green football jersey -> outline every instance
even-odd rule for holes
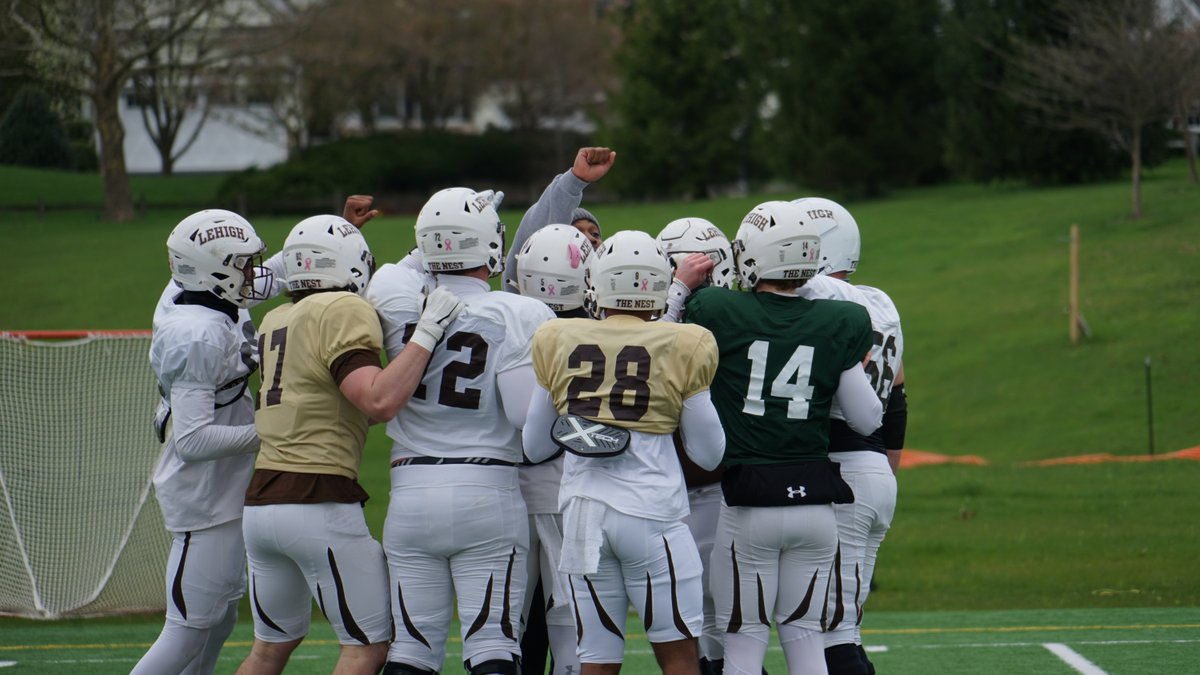
[[[842,372],[863,361],[872,344],[872,326],[866,309],[856,303],[832,300],[814,300],[771,293],[739,292],[710,286],[693,293],[686,303],[686,320],[708,328],[716,338],[719,354],[718,369],[710,391],[727,438],[724,464],[767,464],[828,459],[829,411]]]

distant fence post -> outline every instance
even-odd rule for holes
[[[1079,340],[1079,237],[1079,228],[1077,224],[1072,224],[1070,228],[1069,279],[1069,337],[1072,345],[1077,345]]]

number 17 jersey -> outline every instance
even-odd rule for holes
[[[872,344],[871,322],[865,307],[851,302],[809,299],[766,292],[740,292],[710,286],[691,295],[686,304],[686,321],[707,327],[715,336],[720,354],[719,366],[712,388],[712,398],[726,433],[727,443],[723,464],[767,464],[828,459],[830,409],[842,372],[862,362]]]

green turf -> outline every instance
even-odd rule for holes
[[[1107,673],[1128,675],[1195,672],[1194,659],[1200,644],[1200,610],[1193,608],[1174,609],[1126,609],[1033,611],[875,612],[864,623],[863,640],[879,672],[894,675],[940,673],[1076,673],[1044,645],[1062,644]],[[160,619],[139,617],[126,619],[74,620],[49,623],[0,619],[0,664],[16,661],[13,673],[89,672],[99,675],[126,673],[157,636]],[[315,620],[311,634],[292,657],[287,673],[326,673],[331,670],[339,650],[327,623]],[[624,672],[636,675],[658,671],[636,616],[630,616]],[[249,621],[241,621],[224,647],[217,673],[232,673],[248,651],[253,632]],[[461,642],[454,636],[448,646],[444,673],[461,672]],[[765,665],[771,673],[787,673],[778,642],[772,639]]]
[[[1200,284],[1200,189],[1187,184],[1185,166],[1173,162],[1146,176],[1146,218],[1126,220],[1128,185],[1120,183],[1043,190],[961,185],[906,191],[884,201],[849,204],[863,231],[864,253],[856,282],[881,286],[893,296],[903,316],[910,401],[908,447],[955,455],[980,455],[988,466],[946,466],[903,471],[895,524],[880,553],[876,590],[868,607],[868,627],[900,610],[1001,610],[1083,608],[1124,613],[1200,606],[1195,560],[1200,559],[1200,528],[1194,510],[1200,463],[1188,461],[1049,467],[1024,466],[1026,461],[1097,452],[1132,455],[1147,451],[1144,358],[1153,359],[1155,446],[1160,453],[1200,445],[1200,416],[1192,381],[1200,369],[1200,351],[1194,347]],[[89,213],[0,213],[9,290],[0,306],[0,329],[145,328],[167,276],[163,244],[170,229],[187,210],[157,210],[126,225],[101,222]],[[594,206],[606,232],[635,227],[653,231],[677,216],[706,216],[730,232],[759,197],[686,203]],[[929,666],[880,672],[929,672],[940,662],[945,672],[1064,672],[1040,645],[1007,652],[1013,667],[960,670],[985,651],[898,645],[878,657]],[[1076,348],[1067,342],[1067,232],[1073,222],[1082,228],[1082,306],[1095,335]],[[361,480],[374,497],[365,509],[377,536],[387,503],[386,439],[378,426],[372,431]],[[367,236],[380,261],[398,260],[412,245],[412,217],[386,217],[370,224]],[[1096,644],[1087,647],[1118,672],[1187,672],[1188,668],[1135,669],[1160,649]],[[271,250],[277,250],[295,217],[254,220]],[[81,624],[79,633],[106,630],[104,622]],[[0,643],[10,642],[11,623],[0,623]],[[502,216],[514,230],[521,213],[507,210]],[[139,629],[142,642],[152,640],[156,627]],[[53,191],[68,194],[76,187],[65,182]],[[40,630],[75,624],[34,624]]]
[[[0,210],[13,209],[27,210],[72,208],[87,209],[93,218],[104,203],[103,183],[99,174],[71,172],[0,165]],[[136,208],[203,204],[214,199],[225,175],[214,174],[210,175],[178,175],[174,176],[146,175],[131,176],[131,190]]]

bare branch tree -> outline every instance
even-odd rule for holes
[[[105,187],[105,217],[122,222],[133,217],[132,195],[123,151],[124,131],[119,114],[119,102],[123,89],[137,67],[192,27],[221,0],[9,0],[9,15],[27,35],[33,50],[31,60],[45,79],[70,88],[90,101],[100,144],[100,165]]]
[[[1014,61],[1017,76],[1008,86],[1007,92],[1019,102],[1042,113],[1047,123],[1058,128],[1088,130],[1101,134],[1130,155],[1132,218],[1142,215],[1141,188],[1143,132],[1147,125],[1164,123],[1171,112],[1171,99],[1179,74],[1171,70],[1174,37],[1184,26],[1180,17],[1163,15],[1158,3],[1141,0],[1065,0],[1057,5],[1064,39],[1056,44],[1018,43]]]
[[[1197,166],[1196,134],[1191,131],[1191,120],[1200,117],[1200,24],[1192,24],[1187,26],[1176,35],[1177,42],[1173,51],[1174,65],[1172,69],[1178,74],[1177,83],[1172,102],[1172,123],[1181,136],[1189,170],[1189,180],[1193,184],[1200,182]]]

